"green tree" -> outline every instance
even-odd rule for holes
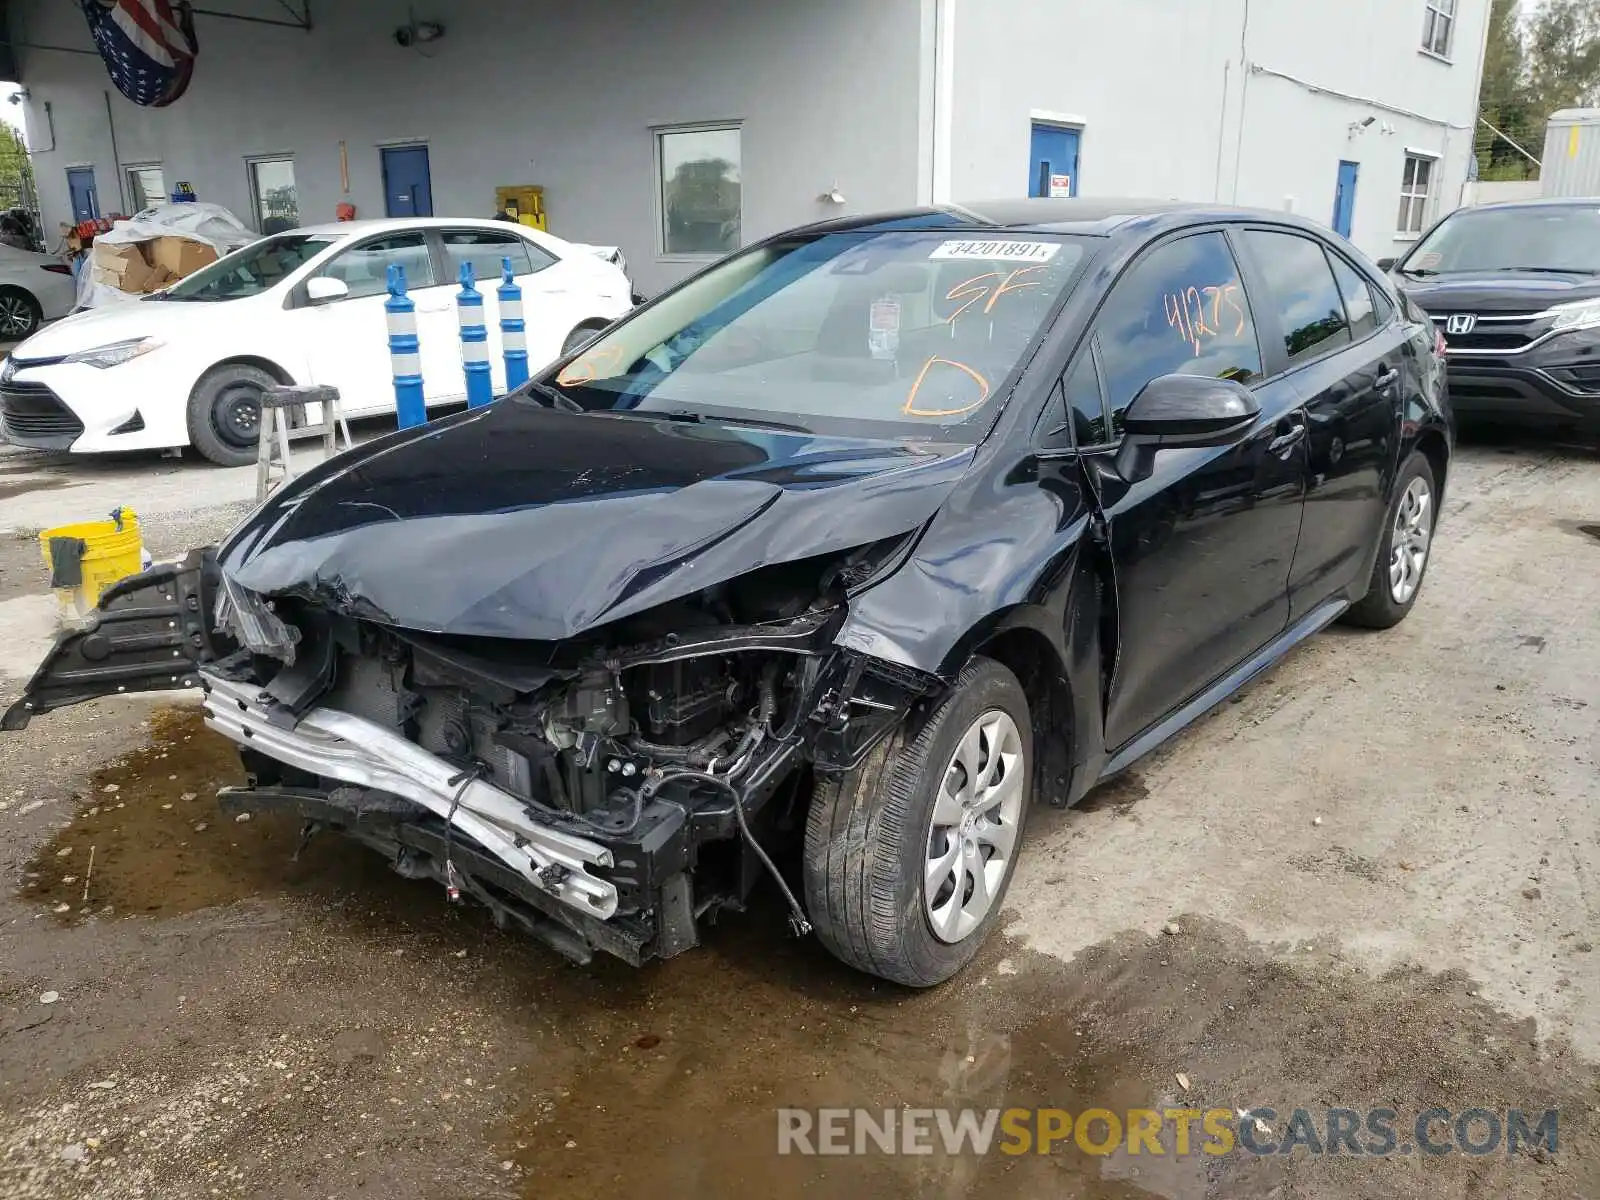
[[[0,122],[0,206],[15,203],[23,193],[23,182],[30,170],[29,156],[22,135],[8,123]]]
[[[1488,179],[1522,179],[1533,173],[1533,165],[1508,143],[1508,138],[1537,156],[1542,152],[1546,124],[1553,113],[1562,109],[1600,104],[1600,0],[1544,0],[1526,21],[1520,18],[1518,0],[1492,0],[1480,103],[1480,121],[1475,142],[1481,177]],[[1493,125],[1500,133],[1487,129],[1483,122]]]
[[[1527,53],[1519,23],[1519,0],[1492,0],[1480,96],[1480,115],[1485,123],[1478,124],[1475,145],[1482,179],[1524,179],[1533,171],[1533,164],[1505,139],[1510,138],[1537,156],[1543,141],[1542,117],[1534,111],[1528,80]],[[1505,134],[1493,132],[1489,125]]]
[[[1533,104],[1546,117],[1563,108],[1590,106],[1600,103],[1600,0],[1544,0],[1529,22],[1527,49],[1529,87]]]

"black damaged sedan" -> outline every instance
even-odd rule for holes
[[[934,985],[959,971],[997,923],[1034,804],[1067,805],[1187,725],[1301,641],[1336,620],[1381,629],[1404,619],[1421,589],[1454,441],[1432,329],[1410,318],[1383,275],[1341,240],[1288,215],[1180,206],[1040,200],[842,220],[780,235],[722,261],[634,313],[503,401],[362,445],[288,484],[223,542],[109,590],[91,627],[64,635],[3,723],[120,690],[201,687],[208,726],[239,744],[251,784],[222,793],[226,809],[284,809],[376,848],[405,876],[430,880],[581,961],[600,949],[635,963],[693,948],[704,923],[772,876],[803,931],[854,967],[912,986]]]

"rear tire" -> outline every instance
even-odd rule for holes
[[[203,457],[221,466],[240,466],[255,462],[258,454],[262,393],[280,381],[262,368],[241,364],[228,364],[211,369],[197,384],[189,400],[187,420],[191,443]]]
[[[1020,849],[1031,796],[1032,743],[1027,699],[1015,676],[1000,663],[979,657],[966,666],[954,688],[913,732],[902,727],[870,754],[860,767],[842,776],[819,777],[811,802],[805,839],[804,876],[807,912],[821,941],[837,958],[858,969],[910,987],[929,987],[949,979],[967,965],[997,923]]]
[[[29,336],[39,328],[43,318],[42,307],[34,296],[21,288],[13,287],[0,288],[0,340],[19,341]]]
[[[1414,452],[1403,466],[1394,486],[1394,496],[1385,517],[1381,540],[1367,594],[1343,616],[1347,624],[1372,629],[1386,629],[1395,626],[1408,615],[1420,594],[1431,555],[1433,535],[1438,515],[1438,492],[1429,460],[1421,452]]]

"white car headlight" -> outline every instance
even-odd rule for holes
[[[1600,300],[1593,299],[1555,306],[1548,311],[1555,316],[1550,332],[1559,332],[1591,328],[1600,326]]]
[[[68,363],[83,363],[104,369],[118,365],[159,348],[163,343],[153,338],[145,337],[122,341],[66,355],[62,361]]]

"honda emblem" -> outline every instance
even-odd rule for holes
[[[1459,336],[1471,334],[1475,327],[1477,320],[1477,315],[1470,314],[1457,314],[1449,317],[1447,323],[1447,331],[1450,335]]]

